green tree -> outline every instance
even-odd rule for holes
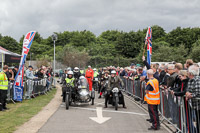
[[[178,47],[171,47],[166,45],[162,45],[156,50],[158,51],[152,51],[152,62],[170,62],[174,61],[183,63],[185,62],[188,50],[183,46],[185,45],[181,45]]]
[[[12,52],[14,52],[20,54],[21,54],[22,46],[20,46],[18,42],[16,40],[9,36],[6,36],[2,37],[0,41],[0,45],[4,48]]]
[[[200,40],[197,40],[193,45],[192,49],[190,53],[189,58],[193,59],[194,62],[200,62]]]

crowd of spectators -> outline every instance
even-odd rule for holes
[[[172,102],[175,98],[173,97],[183,97],[184,101],[192,104],[185,105],[186,110],[184,111],[187,113],[186,116],[190,122],[186,122],[188,131],[193,129],[195,128],[199,133],[200,119],[200,72],[200,68],[198,64],[193,62],[191,59],[186,60],[185,64],[180,63],[176,62],[162,63],[163,64],[156,63],[152,64],[148,64],[144,56],[142,57],[143,63],[144,64],[136,64],[132,63],[130,66],[126,67],[116,67],[112,66],[101,68],[99,70],[100,74],[102,71],[107,71],[111,72],[112,70],[116,70],[118,77],[119,75],[122,79],[123,78],[131,80],[139,80],[142,82],[146,82],[148,81],[147,72],[148,69],[152,69],[154,73],[153,77],[157,79],[159,82],[161,90],[163,90],[168,97],[168,101],[169,99],[169,93],[173,100],[169,101],[168,106],[170,114],[172,114],[171,118],[173,119],[177,113],[173,112],[174,110],[174,105]],[[194,116],[196,122],[196,126],[190,123],[195,120],[193,119],[188,117],[189,116]],[[175,107],[176,107],[180,109],[181,108],[176,105]],[[189,114],[190,111],[193,115]],[[178,124],[178,122],[175,123]],[[179,126],[181,126],[180,123]]]
[[[25,75],[26,79],[39,79],[48,78],[52,76],[53,76],[53,72],[51,67],[45,66],[42,65],[39,69],[37,69],[33,70],[33,67],[30,65],[25,71]],[[8,79],[10,82],[14,82],[15,78],[15,76],[16,76],[19,69],[19,66],[9,67],[8,65],[8,72],[7,70],[6,75]]]

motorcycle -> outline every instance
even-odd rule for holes
[[[77,103],[75,102],[84,103],[88,103],[92,101],[92,105],[94,105],[95,93],[95,91],[94,90],[90,92],[89,89],[89,88],[86,78],[82,77],[81,78],[77,83],[77,87],[74,87],[74,90],[71,86],[67,86],[66,93],[65,102],[66,106],[66,110],[68,110],[70,105],[71,105],[72,102]]]
[[[68,110],[70,105],[71,105],[72,101],[72,95],[73,89],[72,91],[73,87],[69,84],[66,84],[65,90],[66,88],[65,97],[66,110]]]
[[[85,77],[81,76],[78,82],[78,87],[77,91],[76,100],[77,101],[81,103],[87,103],[91,101],[92,101],[92,105],[94,105],[95,93],[95,92],[93,89],[90,93],[89,88],[89,86],[87,81]]]
[[[108,104],[112,104],[112,106],[114,106],[116,111],[117,109],[118,111],[118,106],[119,104],[123,104],[124,106],[123,96],[119,88],[116,87],[114,88],[110,91],[110,94],[108,94]]]

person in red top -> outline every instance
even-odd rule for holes
[[[94,72],[91,68],[91,66],[88,66],[88,69],[86,71],[85,76],[88,82],[89,86],[89,90],[92,91],[92,82],[94,74]]]

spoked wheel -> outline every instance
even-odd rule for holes
[[[70,109],[69,108],[69,103],[70,105],[69,100],[69,94],[66,94],[66,99],[65,100],[66,106],[66,110]]]

